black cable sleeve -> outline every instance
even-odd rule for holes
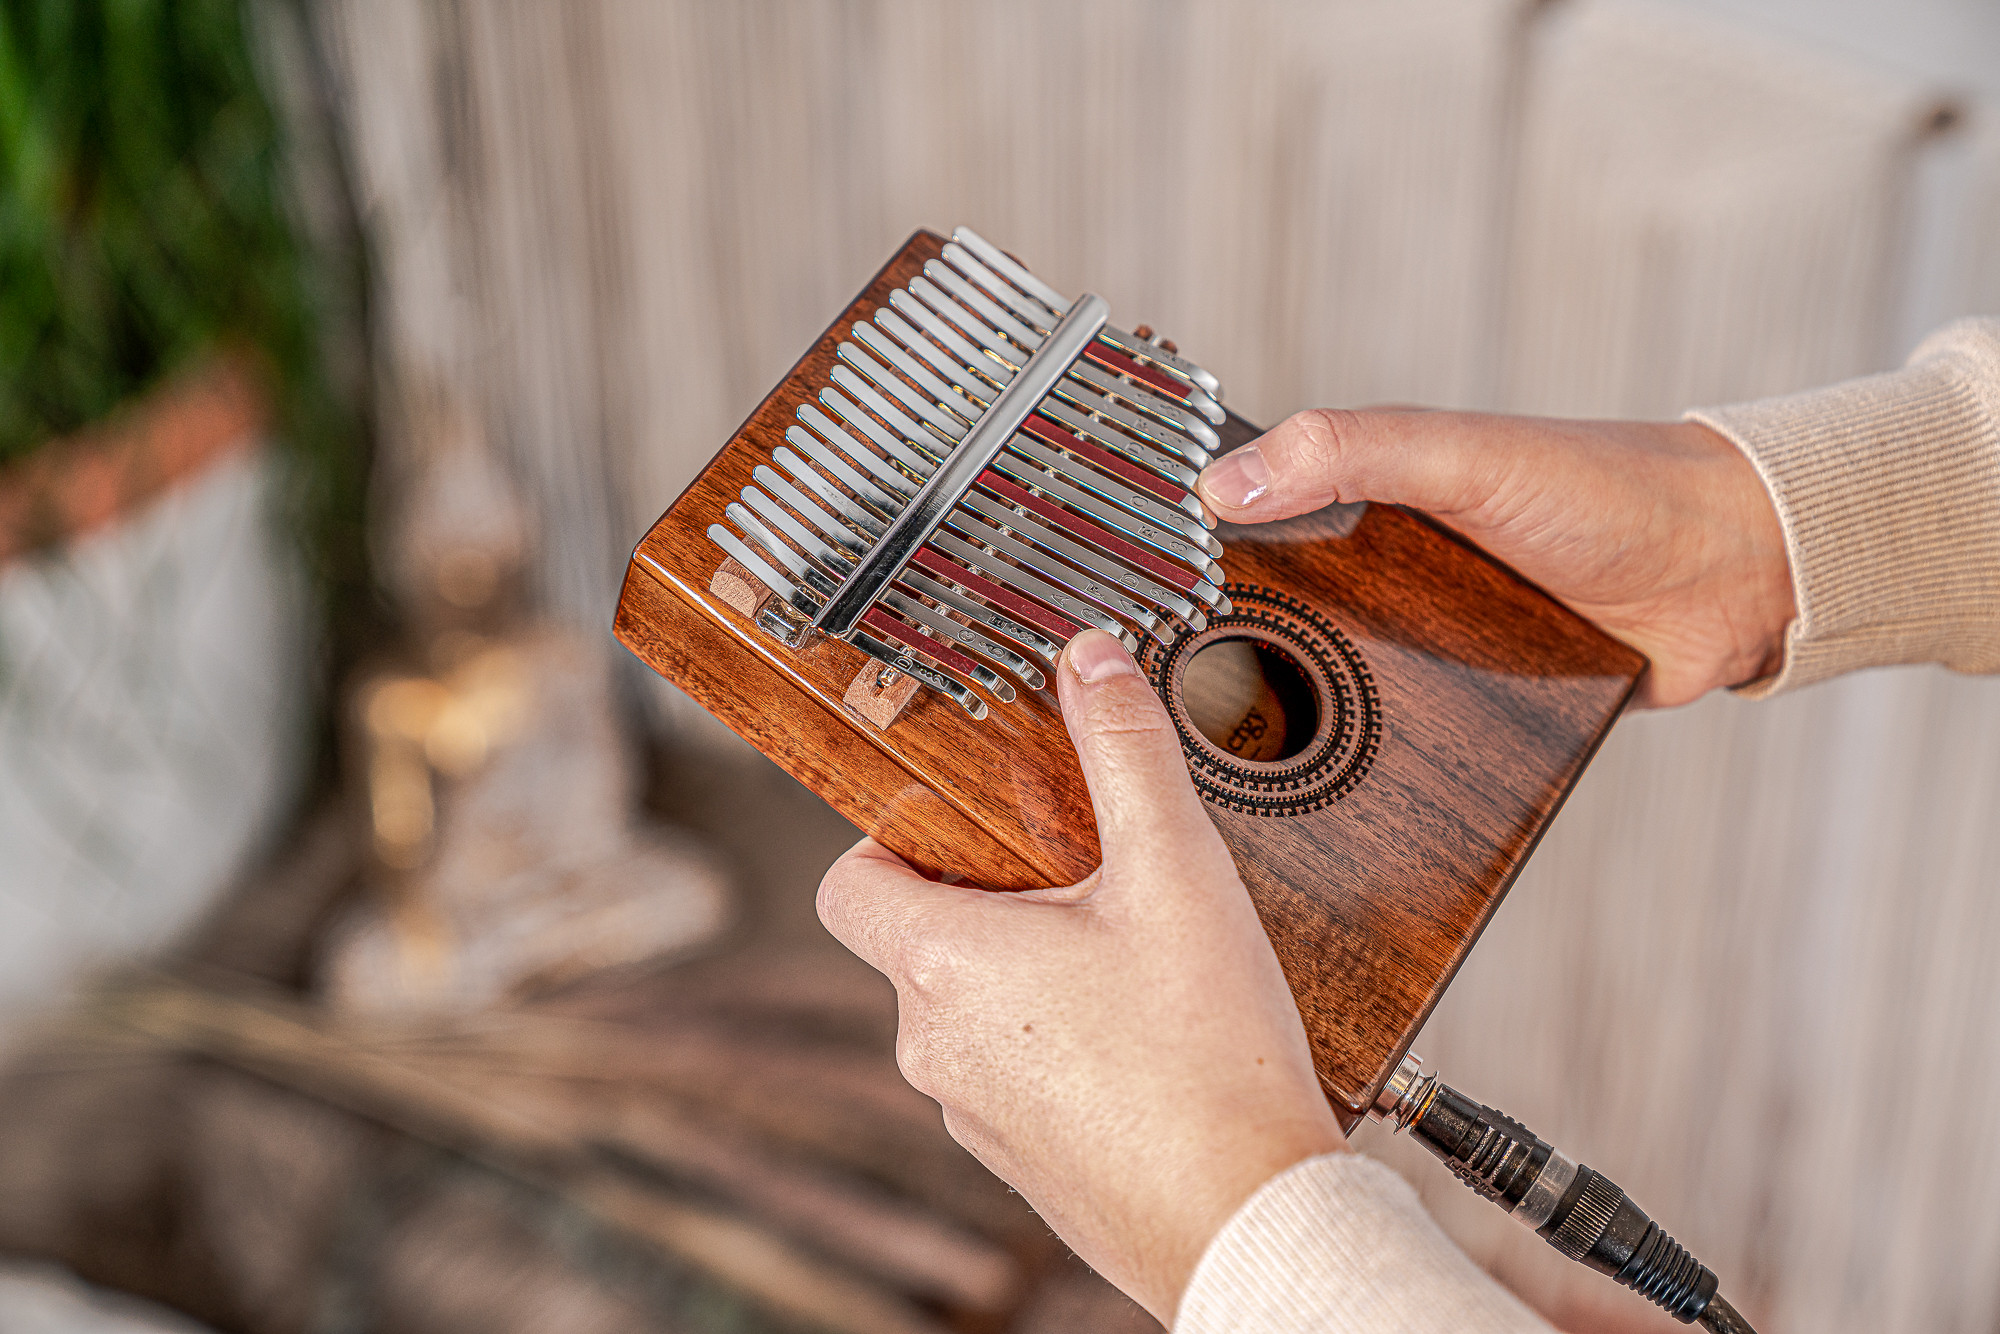
[[[1439,1082],[1425,1090],[1406,1123],[1410,1132],[1472,1189],[1512,1213],[1520,1210],[1554,1248],[1639,1293],[1685,1324],[1699,1321],[1714,1334],[1755,1334],[1734,1308],[1717,1296],[1717,1278],[1600,1171],[1571,1163],[1519,1123]],[[1554,1174],[1532,1210],[1522,1207],[1553,1161],[1570,1179]]]
[[[1713,1334],[1755,1334],[1755,1332],[1726,1299],[1717,1294],[1711,1301],[1699,1319],[1701,1324]]]

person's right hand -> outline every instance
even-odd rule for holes
[[[1270,522],[1338,502],[1379,501],[1420,509],[1464,536],[1651,660],[1638,702],[1656,708],[1686,703],[1715,688],[1743,683],[1776,671],[1795,606],[1784,536],[1768,493],[1750,462],[1728,441],[1700,423],[1593,422],[1445,412],[1316,410],[1301,413],[1211,465],[1198,482],[1201,497],[1219,517],[1235,523]]]

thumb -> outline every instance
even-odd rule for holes
[[[1306,513],[1340,502],[1373,501],[1406,505],[1443,517],[1468,509],[1489,487],[1494,453],[1478,447],[1466,413],[1407,411],[1354,411],[1319,409],[1297,413],[1255,441],[1215,460],[1196,483],[1201,496],[1220,518],[1239,523],[1265,522]]]
[[[1176,731],[1162,703],[1122,643],[1100,630],[1087,630],[1069,642],[1057,677],[1062,709],[1092,798],[1105,868],[1171,866],[1193,870],[1235,868],[1192,785]]]

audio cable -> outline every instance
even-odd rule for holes
[[[1576,1163],[1512,1118],[1477,1103],[1423,1070],[1420,1057],[1406,1056],[1368,1113],[1372,1120],[1391,1122],[1397,1132],[1407,1130],[1467,1185],[1534,1230],[1561,1253],[1609,1276],[1645,1297],[1685,1324],[1698,1323],[1714,1334],[1755,1334],[1751,1327],[1719,1293],[1717,1276],[1670,1236],[1604,1174]]]

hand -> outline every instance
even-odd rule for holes
[[[1005,895],[929,881],[867,839],[831,867],[819,890],[819,913],[831,932],[895,983],[899,1001],[898,1062],[912,1085],[940,1102],[950,1134],[1020,1192],[1081,1257],[1167,1324],[1208,1240],[1264,1181],[1299,1160],[1346,1147],[1314,1072],[1302,1024],[1272,949],[1229,855],[1195,793],[1167,713],[1122,646],[1099,630],[1072,641],[1056,674],[1063,711],[1092,795],[1104,864],[1078,885]]]
[[[1772,502],[1753,466],[1730,442],[1703,425],[1575,421],[1443,412],[1319,410],[1296,414],[1257,441],[1211,464],[1197,485],[1216,515],[1236,523],[1268,522],[1343,501],[1371,500],[1411,506],[1445,523],[1652,661],[1638,701],[1654,708],[1686,703],[1717,687],[1739,684],[1776,671],[1795,604],[1784,538]]]

